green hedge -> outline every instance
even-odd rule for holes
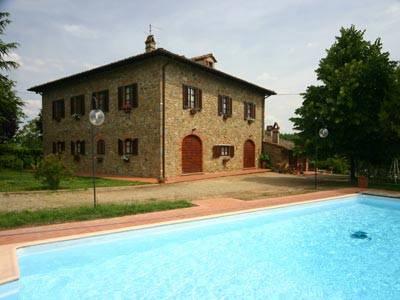
[[[37,165],[41,159],[43,154],[42,153],[42,149],[31,149],[20,146],[15,144],[8,143],[6,144],[0,144],[0,168],[6,168],[20,170],[25,168],[29,168],[33,165]]]

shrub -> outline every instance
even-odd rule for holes
[[[60,182],[61,180],[72,176],[72,172],[60,159],[57,155],[51,154],[43,159],[39,164],[35,172],[35,177],[39,180],[50,189],[55,189],[59,188]]]
[[[271,167],[272,163],[271,165],[271,160],[268,154],[266,153],[261,153],[259,157],[259,161],[262,163],[263,167],[267,167],[267,168]]]
[[[339,157],[335,156],[327,159],[318,163],[318,167],[321,169],[327,169],[332,171],[333,173],[338,174],[348,174],[349,169],[349,165],[346,159]]]

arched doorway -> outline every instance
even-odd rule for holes
[[[246,141],[244,144],[243,166],[245,168],[254,168],[255,166],[255,145],[253,141],[251,140],[246,140]]]
[[[201,140],[198,136],[194,135],[188,135],[183,139],[182,144],[182,173],[191,173],[202,172],[202,144]]]

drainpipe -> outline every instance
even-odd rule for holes
[[[161,150],[161,162],[162,166],[161,171],[161,175],[159,180],[160,184],[165,182],[165,84],[166,72],[166,68],[169,64],[169,61],[162,66],[162,90],[161,103],[160,103],[162,115],[161,118],[161,133],[162,137]]]
[[[264,143],[265,127],[265,114],[266,116],[265,109],[265,104],[267,100],[271,95],[265,95],[264,102],[263,100],[262,106],[262,110],[263,114],[262,119],[262,124],[261,141],[262,141],[261,148],[262,154],[264,151],[264,146],[263,148]]]

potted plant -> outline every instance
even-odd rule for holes
[[[268,154],[266,153],[261,153],[259,159],[259,160],[261,164],[261,168],[265,168],[265,169],[269,167],[270,165],[270,158]]]
[[[80,120],[81,116],[80,114],[76,113],[75,112],[72,116],[73,119],[76,120]]]
[[[121,159],[125,162],[129,162],[129,156],[127,155],[122,155]]]
[[[361,188],[368,188],[368,171],[366,170],[362,170],[359,174],[358,179],[357,177],[358,183],[358,187]]]
[[[124,113],[129,113],[131,112],[132,106],[130,103],[127,103],[123,105],[123,110],[126,112]]]
[[[254,118],[248,118],[247,120],[248,124],[250,124],[256,121],[255,120]]]

